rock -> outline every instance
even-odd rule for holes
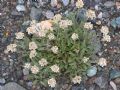
[[[101,11],[98,15],[98,19],[99,17],[101,20],[103,13]]]
[[[40,9],[38,9],[34,7],[31,8],[30,16],[32,20],[36,20],[39,21],[41,19],[42,15],[42,10]]]
[[[101,76],[99,78],[98,76],[95,80],[95,83],[101,88],[105,88],[108,82],[107,82],[106,78],[105,78]]]
[[[82,82],[80,85],[73,85],[71,90],[85,90],[85,88]]]
[[[5,84],[6,80],[4,78],[0,78],[0,84]]]
[[[14,10],[11,12],[11,15],[14,17],[19,17],[24,15],[22,14],[21,13]]]
[[[116,69],[111,69],[109,73],[110,75],[110,79],[112,79],[119,78],[120,76],[120,71]]]
[[[110,81],[110,85],[112,86],[113,90],[117,90],[117,88],[116,84],[112,81]]]
[[[11,83],[7,83],[4,87],[3,85],[2,90],[27,90],[25,89],[16,83],[12,82],[9,82]]]
[[[23,13],[26,9],[24,5],[17,5],[16,8],[18,12],[22,11]]]
[[[18,0],[18,4],[24,4],[24,0]]]
[[[112,1],[106,1],[104,4],[105,7],[110,8],[114,6],[116,4]]]
[[[87,10],[86,9],[83,9],[79,10],[79,11],[76,16],[76,18],[78,22],[82,21],[86,21],[87,18],[86,15]]]
[[[29,70],[27,69],[23,69],[23,74],[25,75],[29,75]]]
[[[52,11],[48,10],[45,15],[47,19],[52,19],[54,17],[54,13]]]
[[[62,1],[65,7],[66,6],[69,4],[69,0],[62,0]]]
[[[87,71],[87,76],[91,77],[95,75],[96,75],[97,71],[97,68],[94,66],[90,67]]]
[[[58,2],[57,0],[51,0],[51,6],[53,7],[57,6]]]
[[[110,24],[111,24],[111,26],[115,27],[113,28],[120,27],[120,17],[116,17],[118,18],[112,19],[112,20]]]

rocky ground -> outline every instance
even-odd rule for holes
[[[73,2],[75,0],[68,1],[70,0],[57,0],[59,1],[56,7],[54,7],[55,3],[51,3],[52,1],[55,2],[55,0],[4,0],[0,0],[0,90],[51,90],[53,90],[49,88],[45,89],[42,88],[42,89],[38,86],[33,86],[31,81],[28,80],[26,75],[30,73],[22,69],[23,60],[22,62],[22,60],[17,53],[10,53],[8,54],[4,53],[4,51],[7,45],[13,42],[14,42],[15,32],[22,31],[24,31],[25,26],[27,26],[30,20],[34,19],[37,20],[41,20],[45,18],[49,19],[53,17],[55,13],[61,13],[64,15],[68,14],[68,12],[75,10],[75,6]],[[102,25],[106,25],[109,26],[110,30],[111,42],[109,43],[104,43],[100,41],[100,40],[102,36],[99,30],[99,25],[96,24],[97,20],[90,21],[94,24],[95,27],[94,30],[91,30],[91,33],[94,33],[93,39],[91,42],[96,45],[95,53],[93,57],[93,67],[91,67],[88,71],[88,75],[89,73],[91,74],[92,72],[92,76],[86,78],[85,82],[84,80],[80,85],[69,85],[66,83],[58,85],[59,88],[54,89],[57,90],[120,90],[120,31],[119,33],[120,27],[120,1],[118,0],[83,0],[85,4],[85,9],[90,8],[95,10],[97,15],[98,20],[102,21]],[[108,61],[108,63],[107,67],[106,67],[101,68],[94,63],[98,61],[96,60],[101,57],[105,57]],[[77,17],[79,19],[81,19],[81,11],[79,11]]]

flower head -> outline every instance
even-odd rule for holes
[[[62,17],[60,14],[56,14],[53,18],[53,21],[56,23],[60,21]]]
[[[73,33],[71,37],[73,40],[77,40],[79,38],[78,35],[79,34]]]
[[[84,57],[83,60],[84,63],[86,63],[89,59],[90,58]]]
[[[14,52],[16,52],[16,49],[17,45],[15,44],[11,44],[7,46],[7,49],[8,53],[9,51]]]
[[[24,33],[20,32],[16,33],[15,32],[16,38],[17,39],[23,39],[24,35]]]
[[[29,50],[34,50],[38,48],[36,43],[34,42],[30,42],[29,45]]]
[[[77,8],[82,8],[84,5],[83,1],[81,0],[77,0],[76,5]]]
[[[33,74],[37,74],[39,71],[39,67],[38,67],[35,65],[31,67],[31,71]]]
[[[71,26],[73,24],[71,20],[61,20],[59,23],[60,28],[64,28],[62,29],[69,27],[67,26]]]
[[[92,19],[96,18],[96,16],[95,11],[94,11],[90,9],[89,9],[86,14],[87,17]]]
[[[48,80],[48,85],[53,88],[54,88],[56,84],[56,80],[53,78],[52,78]]]
[[[29,63],[25,63],[24,66],[25,69],[30,69],[31,68],[31,64]]]
[[[108,35],[103,35],[102,41],[111,42],[111,37]]]
[[[46,59],[44,58],[42,58],[39,62],[40,65],[42,66],[46,66],[48,63]]]
[[[104,58],[100,58],[98,64],[99,65],[102,67],[106,66],[107,64],[107,60]]]
[[[100,31],[104,34],[102,35],[107,35],[109,32],[109,30],[107,26],[102,26],[101,30]]]
[[[76,84],[78,83],[79,85],[81,81],[81,76],[75,76],[72,80],[73,83]]]
[[[58,47],[57,46],[53,46],[51,49],[54,54],[57,54],[58,52]]]
[[[55,39],[55,35],[52,33],[51,32],[48,36],[49,40],[54,40]]]
[[[52,71],[57,73],[60,72],[59,67],[60,66],[54,65],[50,67]]]
[[[31,50],[30,53],[29,58],[30,56],[30,60],[31,59],[36,56],[37,53],[36,50]]]
[[[93,29],[93,24],[90,23],[92,22],[88,22],[84,24],[84,28],[89,29]]]

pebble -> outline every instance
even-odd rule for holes
[[[29,75],[29,70],[27,69],[23,69],[23,74],[25,75]]]
[[[90,67],[87,71],[87,76],[91,77],[95,75],[96,75],[97,71],[97,68],[94,66]]]
[[[54,17],[54,13],[52,11],[48,10],[45,14],[46,18],[48,19],[52,19]]]
[[[116,69],[111,69],[109,73],[110,75],[110,79],[112,79],[119,78],[120,76],[120,71]]]
[[[27,90],[25,89],[16,83],[14,82],[11,82],[7,83],[4,87],[3,85],[2,90]]]
[[[18,0],[18,4],[24,4],[24,0]]]
[[[38,22],[41,18],[42,14],[42,10],[39,8],[40,9],[33,7],[31,9],[30,16],[32,20],[37,20]]]
[[[17,5],[16,8],[18,12],[22,12],[20,11],[24,12],[26,9],[24,5]]]
[[[51,6],[53,7],[57,6],[58,2],[57,0],[51,0]]]
[[[95,80],[95,83],[101,88],[105,88],[108,82],[107,83],[107,79],[101,76],[99,78],[98,76]]]
[[[62,0],[62,1],[65,7],[66,6],[69,4],[69,0]]]
[[[98,18],[101,19],[103,15],[103,13],[101,11],[98,15]]]
[[[104,4],[105,7],[110,8],[114,6],[116,4],[112,1],[106,1]]]
[[[4,78],[0,78],[0,84],[5,84],[6,80]]]

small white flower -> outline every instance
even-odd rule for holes
[[[46,66],[48,63],[46,59],[44,58],[42,58],[39,62],[40,65],[42,66]]]
[[[96,16],[95,11],[94,11],[90,9],[89,9],[86,14],[87,17],[92,19],[96,18]]]
[[[29,48],[30,50],[34,50],[38,48],[36,43],[34,42],[29,42]]]
[[[76,5],[77,8],[82,8],[84,5],[83,1],[81,0],[77,0]]]
[[[73,24],[71,20],[61,20],[59,23],[60,28],[64,28],[62,29],[69,27],[67,26],[71,26]]]
[[[74,33],[73,33],[71,37],[73,40],[77,40],[78,38],[78,34]]]
[[[83,60],[84,63],[86,63],[89,59],[90,58],[84,57]]]
[[[7,46],[7,49],[8,53],[9,51],[14,52],[16,52],[16,49],[17,45],[15,44],[11,44]]]
[[[79,85],[81,82],[81,76],[75,76],[72,80],[73,83],[76,84],[78,83]]]
[[[49,40],[54,40],[55,39],[55,35],[52,33],[51,32],[48,36]]]
[[[39,67],[38,67],[35,65],[31,67],[31,71],[33,74],[37,74],[39,71]]]
[[[25,63],[24,68],[26,69],[30,69],[31,68],[31,64],[29,63]]]
[[[60,21],[62,17],[60,14],[56,14],[53,18],[53,21],[56,23]]]
[[[60,72],[59,67],[60,66],[54,65],[50,67],[52,71],[57,73]]]
[[[23,39],[24,35],[24,33],[20,32],[16,33],[15,32],[16,38],[17,39]]]
[[[99,65],[102,67],[106,66],[107,64],[107,60],[104,58],[100,58],[98,64]]]
[[[31,59],[36,56],[37,53],[36,50],[31,50],[30,53],[29,58],[30,56],[30,60]]]
[[[93,24],[90,23],[92,22],[88,22],[84,24],[84,28],[89,29],[93,29]]]
[[[106,26],[102,26],[101,30],[100,31],[104,34],[102,35],[107,35],[109,32],[109,28]]]
[[[58,47],[57,46],[53,46],[51,49],[54,54],[57,54],[58,52]]]
[[[108,35],[103,35],[102,41],[111,42],[111,37]]]
[[[48,80],[48,85],[53,88],[54,88],[56,84],[56,80],[53,78],[52,78]]]

